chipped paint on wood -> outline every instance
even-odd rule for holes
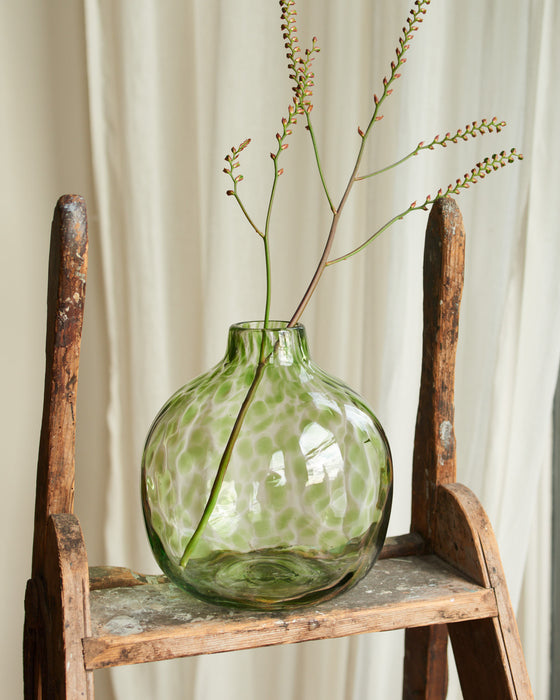
[[[450,449],[453,445],[453,426],[450,420],[445,420],[440,423],[439,432],[440,437],[440,441],[444,449],[446,450]]]
[[[282,644],[400,628],[404,625],[421,625],[435,619],[445,622],[494,614],[495,599],[492,591],[466,580],[434,555],[379,560],[370,573],[353,589],[318,606],[272,613],[222,608],[200,601],[170,583],[148,584],[125,588],[101,589],[90,592],[92,636],[83,641],[87,668],[92,669],[151,660],[225,651],[274,644]]]

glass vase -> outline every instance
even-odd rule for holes
[[[260,322],[236,324],[230,328],[226,355],[217,366],[177,391],[162,408],[150,428],[143,454],[141,484],[143,510],[150,543],[159,566],[174,583],[203,600],[226,606],[275,609],[321,602],[352,586],[370,570],[384,542],[390,513],[392,493],[392,464],[388,443],[378,420],[360,397],[340,381],[328,375],[310,360],[305,330],[301,324],[288,329],[285,323],[271,322],[265,331]],[[227,443],[245,400],[245,413],[211,514],[185,566],[180,563],[204,511]]]

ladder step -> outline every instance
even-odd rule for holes
[[[144,577],[134,585],[123,585],[123,577],[117,587],[103,587],[100,577],[113,575],[111,569],[95,570],[98,585],[90,593],[91,626],[92,636],[84,639],[85,666],[88,670],[159,660],[344,636],[403,628],[455,622],[497,616],[496,600],[493,589],[476,585],[434,555],[380,559],[366,577],[351,590],[320,605],[286,611],[263,612],[221,608],[199,601],[160,577]]]

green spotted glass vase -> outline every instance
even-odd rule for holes
[[[144,517],[151,546],[159,566],[174,583],[205,601],[228,606],[273,609],[317,603],[351,587],[370,570],[383,544],[390,514],[392,491],[392,464],[388,443],[379,422],[363,400],[343,383],[325,373],[310,360],[304,327],[272,322],[265,331],[258,322],[231,326],[226,355],[217,366],[177,391],[162,408],[149,430],[142,461],[142,498]],[[186,547],[201,519],[233,426],[252,385],[252,393],[210,516],[186,564],[183,559]]]

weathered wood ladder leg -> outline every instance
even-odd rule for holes
[[[446,697],[448,672],[447,659],[448,630],[465,699],[533,698],[517,628],[494,535],[489,521],[477,498],[465,487],[456,483],[456,457],[454,427],[454,374],[460,306],[464,275],[465,234],[461,214],[454,200],[447,198],[437,202],[432,208],[427,227],[424,260],[424,326],[422,372],[413,461],[411,531],[420,533],[425,540],[427,551],[433,551],[480,585],[494,589],[499,617],[446,625],[436,625],[406,629],[403,696],[407,700],[415,698],[438,700]]]
[[[453,199],[443,199],[433,205],[428,221],[424,254],[424,320],[421,385],[417,418],[413,462],[411,531],[420,533],[429,548],[432,542],[435,524],[435,509],[438,485],[455,482],[456,476],[455,440],[453,427],[454,415],[454,369],[458,334],[459,310],[463,286],[465,234],[460,212]],[[447,629],[445,625],[437,625],[406,630],[403,698],[445,699],[447,689]]]
[[[32,573],[26,589],[24,637],[24,678],[25,698],[93,698],[93,677],[84,669],[82,639],[89,631],[89,590],[87,556],[79,523],[73,513],[74,474],[75,412],[81,334],[87,265],[87,227],[85,205],[80,197],[67,195],[58,200],[52,224],[47,305],[46,365],[43,416],[38,459]]]

